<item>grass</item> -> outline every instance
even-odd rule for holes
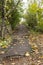
[[[3,48],[7,48],[9,44],[10,44],[12,40],[10,36],[9,38],[7,38],[3,40],[0,39],[0,47]]]

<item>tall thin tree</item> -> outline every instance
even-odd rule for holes
[[[5,19],[5,15],[4,10],[5,0],[3,0],[1,1],[2,7],[1,5],[2,15],[2,21],[1,30],[2,36],[1,34],[2,38],[3,40],[4,38],[4,32],[5,30],[4,27],[5,29],[4,25]]]

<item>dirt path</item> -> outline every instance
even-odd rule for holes
[[[15,31],[14,33],[14,37],[15,41],[13,46],[11,46],[11,47],[3,56],[7,58],[3,58],[3,61],[0,60],[0,65],[43,65],[43,41],[42,43],[43,35],[42,38],[39,39],[39,37],[35,36],[35,39],[33,35],[32,36],[28,36],[30,35],[28,34],[29,32],[27,28],[23,25],[19,25]],[[25,56],[28,51],[28,57],[25,57],[24,54]],[[6,56],[10,56],[11,57],[6,57]],[[42,55],[40,55],[41,52]],[[40,43],[41,41],[41,45]],[[30,38],[29,39],[29,37],[30,37]],[[32,38],[31,39],[31,37],[32,37]],[[40,39],[41,39],[41,40],[40,41]],[[34,46],[35,46],[35,47],[34,48]],[[39,52],[39,50],[40,50],[40,51]]]
[[[20,25],[19,27],[18,25],[18,30],[15,31],[14,36],[15,41],[14,42],[13,46],[11,46],[11,48],[7,50],[7,51],[3,56],[3,57],[10,56],[14,56],[12,55],[17,56],[15,55],[20,56],[18,55],[23,56],[24,56],[26,52],[29,52],[31,55],[32,50],[31,45],[30,47],[29,40],[25,37],[27,37],[28,30],[24,25]]]

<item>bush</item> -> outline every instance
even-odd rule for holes
[[[37,25],[37,19],[35,14],[29,14],[29,17],[27,21],[28,26],[32,29],[36,29],[35,28]]]
[[[32,3],[34,4],[31,4],[27,11],[26,20],[27,23],[29,28],[35,30],[35,31],[39,31],[39,29],[42,33],[43,31],[43,8],[39,7],[38,7],[36,3]]]

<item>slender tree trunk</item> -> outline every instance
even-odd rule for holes
[[[4,25],[5,21],[5,17],[4,8],[5,2],[4,4],[5,0],[2,0],[2,23],[1,30],[2,36],[1,34],[3,40],[5,36],[4,37],[5,27]]]

